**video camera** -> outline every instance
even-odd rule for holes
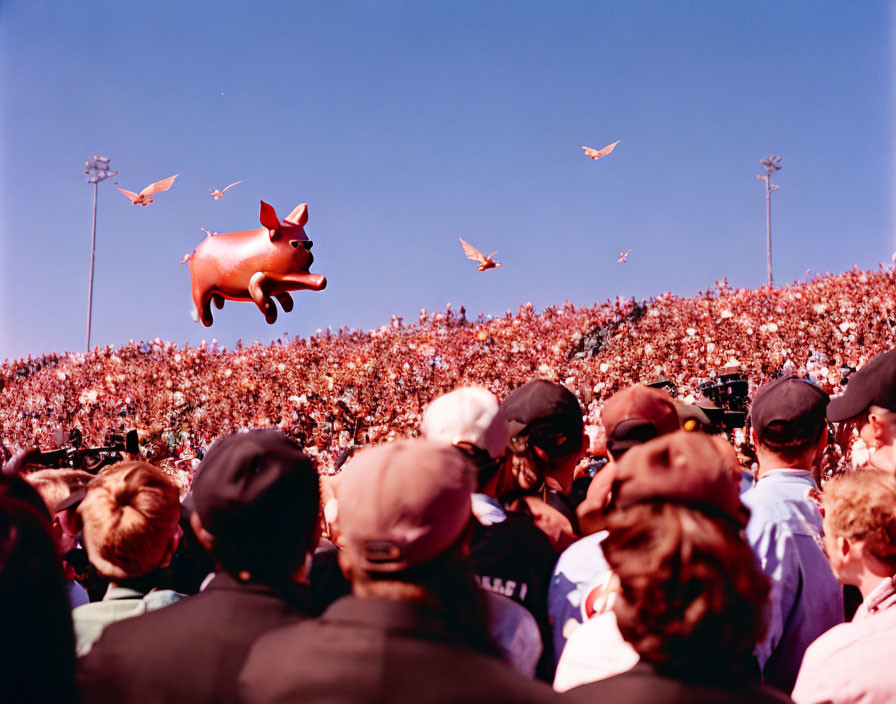
[[[701,407],[714,425],[727,431],[744,427],[749,403],[749,387],[747,381],[741,373],[721,374],[717,379],[709,380],[698,385],[699,391],[717,407],[715,408]]]
[[[104,446],[89,448],[82,448],[83,441],[81,432],[75,428],[69,432],[68,445],[56,450],[38,453],[28,458],[28,463],[47,467],[80,469],[95,474],[104,467],[123,460],[122,452],[139,455],[139,443],[137,431],[133,429],[128,431],[123,435],[116,433],[110,433],[106,436]]]

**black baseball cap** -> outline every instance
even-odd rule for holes
[[[788,375],[765,384],[755,394],[750,411],[751,423],[760,441],[772,447],[793,445],[813,438],[825,424],[826,412],[829,401],[829,397],[827,393],[810,380],[793,375]]]
[[[896,350],[892,350],[876,356],[858,371],[849,377],[845,393],[831,401],[828,410],[828,416],[830,420],[838,422],[851,418],[863,412],[873,405],[896,412]]]
[[[509,435],[513,437],[525,433],[531,442],[543,450],[552,459],[563,457],[577,451],[580,447],[584,430],[583,411],[574,394],[561,384],[546,380],[533,380],[513,391],[502,404],[500,411],[507,420]]]
[[[214,554],[228,571],[235,572],[243,570],[283,575],[283,570],[293,571],[302,564],[319,513],[319,478],[313,461],[290,439],[277,430],[267,429],[232,434],[216,441],[198,467],[192,486],[193,507],[203,526],[214,538]]]

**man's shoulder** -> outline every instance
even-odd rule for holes
[[[845,653],[861,651],[869,654],[877,652],[889,658],[896,644],[896,608],[891,608],[884,612],[867,618],[839,624],[830,629],[817,638],[809,647],[806,654],[807,663],[814,660],[822,669]],[[885,648],[877,647],[885,643],[889,646]]]
[[[210,631],[221,633],[220,625],[226,624],[225,632],[232,638],[239,638],[247,619],[256,621],[258,616],[267,614],[268,618],[259,620],[256,624],[248,624],[253,631],[270,627],[264,620],[288,623],[292,617],[304,618],[300,612],[273,594],[245,589],[210,589],[181,599],[167,606],[142,613],[130,619],[113,623],[106,629],[97,645],[106,648],[124,647],[152,651],[154,644],[161,642],[166,644],[165,652],[173,652],[177,647],[177,643],[186,643],[192,633],[206,640]],[[174,643],[169,640],[175,634]]]
[[[322,617],[271,631],[254,642],[239,677],[241,693],[245,701],[299,700],[310,692],[325,689],[330,692],[333,701],[355,701],[366,696],[376,700],[386,690],[393,701],[411,701],[409,694],[413,690],[416,702],[461,701],[475,692],[483,693],[481,700],[531,702],[561,701],[547,686],[524,677],[510,668],[500,659],[479,654],[449,639],[443,639],[427,633],[354,620],[344,614],[336,616],[325,613]],[[403,673],[397,682],[392,667]]]

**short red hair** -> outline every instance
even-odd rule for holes
[[[116,464],[96,477],[90,484],[79,509],[83,522],[83,540],[90,561],[102,576],[111,579],[130,579],[149,573],[161,564],[170,541],[176,530],[180,515],[179,492],[172,480],[158,468],[142,461],[124,461]]]

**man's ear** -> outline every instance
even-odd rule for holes
[[[750,434],[750,438],[754,449],[759,447],[759,442],[758,435],[756,431],[755,427],[751,427]]]
[[[354,564],[351,556],[347,549],[340,549],[337,553],[337,560],[340,568],[344,576],[351,582]]]
[[[837,549],[839,553],[841,558],[845,560],[850,558],[852,547],[848,539],[842,536],[837,536],[836,541]]]
[[[577,461],[583,458],[590,448],[591,440],[587,433],[583,430],[582,437],[581,446],[577,455],[576,461]]]
[[[183,535],[183,530],[180,525],[178,525],[176,531],[167,544],[162,560],[159,566],[163,568],[168,567],[175,554],[181,538]]]
[[[871,426],[873,437],[875,441],[881,441],[886,433],[886,427],[884,421],[878,413],[871,411],[868,416],[868,421]]]
[[[197,513],[195,512],[190,515],[190,524],[199,542],[207,551],[212,552],[213,550],[214,538],[209,532],[205,530]]]

